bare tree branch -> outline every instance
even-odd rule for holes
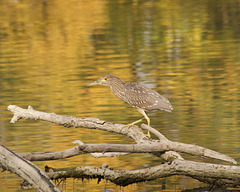
[[[169,141],[165,136],[155,129],[151,127],[146,125],[147,124],[141,124],[141,126],[142,128],[147,130],[154,134],[155,135],[160,139],[158,140],[164,141],[168,140]]]
[[[24,109],[19,107],[15,105],[9,105],[7,110],[10,110],[14,116],[10,122],[12,123],[16,123],[19,119],[24,119],[41,120],[53,123],[67,127],[95,129],[117,133],[126,135],[132,138],[137,142],[141,142],[143,138],[147,139],[147,138],[143,133],[141,129],[136,126],[132,126],[128,131],[127,128],[122,130],[123,124],[115,124],[108,122],[103,121],[97,118],[78,118],[71,116],[66,116],[58,115],[54,113],[48,113],[34,110],[33,107],[29,106],[28,109]]]
[[[54,160],[66,158],[87,153],[92,153],[99,152],[104,153],[108,152],[141,153],[150,153],[159,152],[163,153],[167,151],[173,151],[191,154],[191,155],[195,155],[205,157],[210,157],[216,159],[224,160],[233,163],[237,163],[233,159],[223,154],[198,146],[190,144],[186,144],[177,142],[172,142],[166,139],[166,142],[162,142],[155,140],[150,143],[144,144],[85,144],[62,151],[56,152],[45,152],[23,153],[18,153],[20,156],[32,161],[39,161]]]
[[[217,185],[222,185],[222,184],[231,186],[239,184],[240,180],[240,167],[231,165],[221,165],[183,160],[179,159],[175,159],[170,164],[169,162],[153,167],[136,170],[117,170],[110,168],[105,165],[102,167],[91,167],[89,166],[85,167],[63,168],[59,169],[55,169],[54,172],[48,173],[49,177],[53,179],[63,178],[92,178],[105,179],[110,181],[118,185],[122,186],[126,186],[133,183],[142,182],[170,176],[175,175],[184,175],[209,183],[213,184],[213,180]]]
[[[82,145],[80,150],[81,152],[77,151],[76,148],[73,148],[56,153],[58,154],[48,153],[39,153],[25,154],[25,157],[30,155],[33,159],[33,155],[37,156],[44,155],[49,160],[53,159],[70,157],[76,155],[82,154],[82,152],[86,153],[99,152],[159,152],[173,151],[187,153],[193,155],[208,157],[217,159],[229,162],[236,164],[236,162],[233,158],[206,148],[201,147],[196,145],[180,143],[181,142],[173,142],[169,140],[156,130],[152,128],[145,125],[142,125],[143,128],[147,129],[157,135],[161,140],[151,140],[138,133],[143,132],[138,127],[134,126],[124,133],[135,140],[137,144],[135,145],[112,145],[94,144]],[[70,117],[58,115],[54,113],[49,113],[41,112],[34,110],[30,105],[27,109],[23,109],[15,105],[11,105],[7,108],[15,115],[11,121],[13,123],[22,118],[27,119],[32,119],[48,121],[54,123],[68,127],[84,127],[92,129],[100,129],[106,131],[114,132],[124,134],[121,132],[123,125],[121,124],[116,124],[110,123],[94,118],[89,118],[81,119],[74,117]],[[140,143],[144,143],[144,145],[140,145]]]
[[[86,144],[78,140],[73,143],[78,145],[66,150],[55,152],[50,152],[20,153],[18,155],[29,160],[52,160],[66,158],[87,153],[91,153],[94,157],[98,158],[104,156],[108,156],[125,155],[129,153],[151,153],[164,159],[166,163],[153,167],[137,170],[115,170],[109,167],[105,164],[101,167],[83,167],[56,169],[53,169],[54,172],[48,174],[52,179],[65,178],[95,178],[108,180],[118,185],[125,186],[133,183],[146,181],[173,175],[185,175],[207,183],[213,183],[220,185],[225,184],[223,185],[236,186],[240,181],[240,169],[238,166],[228,165],[221,165],[189,161],[182,158],[178,152],[204,157],[208,157],[229,162],[236,164],[236,162],[233,158],[209,149],[201,147],[196,145],[170,141],[166,137],[156,130],[142,123],[142,128],[146,129],[157,136],[160,140],[153,140],[146,137],[142,134],[142,130],[136,126],[132,126],[129,130],[125,129],[122,130],[123,125],[110,123],[94,118],[89,118],[81,119],[74,117],[61,116],[54,113],[47,113],[34,110],[30,105],[27,110],[14,105],[10,105],[8,108],[14,115],[11,121],[13,123],[22,118],[27,119],[31,119],[47,121],[68,127],[77,127],[102,130],[126,135],[133,139],[137,144]]]
[[[78,146],[72,148],[60,151],[54,152],[38,152],[22,153],[18,153],[18,155],[30,161],[40,161],[55,160],[69,158],[78,155],[84,154],[84,152],[78,150]]]

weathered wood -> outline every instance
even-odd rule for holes
[[[236,161],[232,158],[225,155],[206,148],[201,147],[196,145],[180,143],[181,142],[173,142],[169,140],[164,136],[156,130],[150,127],[142,125],[142,127],[148,130],[157,134],[160,140],[151,140],[142,135],[142,131],[138,127],[134,126],[127,131],[124,129],[122,133],[123,124],[116,124],[110,123],[94,118],[89,118],[81,119],[74,117],[70,117],[58,115],[54,113],[47,113],[34,110],[30,105],[27,109],[23,109],[15,105],[9,105],[8,109],[14,114],[14,116],[11,121],[11,123],[14,123],[21,118],[28,119],[42,120],[54,123],[68,127],[83,127],[93,129],[99,129],[103,130],[127,135],[135,140],[137,144],[142,143],[147,144],[143,146],[143,150],[136,151],[137,147],[133,149],[137,152],[154,152],[158,152],[173,151],[186,153],[194,155],[213,158],[229,162],[236,164]],[[52,159],[63,157],[68,153],[74,154],[82,154],[75,151],[75,148],[71,148],[66,154],[66,151],[59,152],[56,154],[49,153],[41,154],[46,156],[56,156],[58,157]],[[113,152],[116,148],[111,150],[110,147],[113,145],[109,145],[101,149],[100,148],[90,151],[89,147],[85,152]],[[117,150],[114,152],[134,152],[126,147],[131,147],[134,145],[124,145],[121,150]],[[35,155],[41,155],[36,153],[35,153]],[[48,161],[50,158],[48,157]],[[149,146],[146,145],[149,144]],[[140,145],[137,146],[140,147]],[[33,154],[30,155],[33,156]]]
[[[37,191],[42,192],[59,192],[61,191],[52,180],[49,179],[45,172],[44,172],[32,163],[27,160],[23,159],[2,145],[0,145],[0,164],[3,168],[12,172],[18,175],[30,183]]]
[[[83,152],[78,150],[78,146],[72,148],[60,151],[54,152],[39,152],[21,153],[16,153],[23,158],[24,158],[30,161],[40,161],[55,160],[69,158],[77,155],[86,154]]]
[[[142,128],[146,129],[155,134],[160,140],[153,140],[146,137],[142,134],[142,130],[136,126],[132,126],[129,130],[125,129],[122,130],[123,125],[110,123],[94,118],[89,118],[81,119],[74,117],[68,117],[55,114],[36,111],[30,105],[27,110],[14,105],[10,105],[8,108],[14,115],[11,121],[13,123],[22,118],[29,119],[42,120],[54,123],[68,127],[82,127],[92,129],[98,129],[126,135],[133,139],[137,144],[85,144],[78,140],[73,143],[79,145],[67,150],[56,152],[49,152],[21,153],[17,154],[29,160],[51,160],[71,157],[77,155],[89,153],[96,157],[108,156],[125,155],[129,153],[151,153],[155,155],[160,156],[167,162],[157,166],[144,169],[130,171],[128,170],[115,170],[104,166],[100,168],[94,167],[80,167],[74,168],[54,169],[54,173],[47,173],[52,179],[63,178],[96,178],[109,180],[118,185],[125,186],[133,183],[140,182],[173,175],[183,175],[191,177],[207,183],[214,183],[218,185],[225,185],[234,186],[240,183],[240,170],[238,166],[228,165],[222,165],[197,162],[185,160],[176,152],[184,153],[217,159],[229,162],[236,164],[236,161],[230,157],[212,150],[195,145],[169,141],[166,137],[156,130],[146,125],[142,124]]]
[[[39,120],[46,121],[67,127],[81,128],[96,129],[123,134],[130,136],[128,137],[133,137],[138,140],[142,140],[144,136],[142,130],[136,126],[132,126],[129,130],[125,129],[122,130],[123,125],[121,124],[115,124],[108,122],[103,121],[97,118],[77,118],[72,116],[68,116],[58,115],[54,113],[50,113],[38,111],[34,110],[33,107],[29,106],[28,109],[24,109],[19,107],[15,105],[9,105],[8,108],[12,113],[14,115],[10,122],[11,123],[15,123],[22,118],[25,119]]]
[[[163,164],[153,167],[135,170],[117,170],[109,167],[105,165],[102,167],[92,167],[88,166],[82,167],[73,167],[69,168],[55,169],[54,172],[48,173],[48,176],[53,179],[63,178],[99,178],[108,180],[118,185],[122,186],[126,186],[133,183],[142,182],[170,176],[175,175],[185,175],[197,179],[206,183],[212,184],[213,182],[217,185],[223,185],[221,184],[232,186],[238,185],[240,182],[240,167],[232,165],[220,165],[208,163],[203,163],[197,162],[178,159],[174,159],[171,163],[167,162]]]

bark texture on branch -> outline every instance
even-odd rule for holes
[[[85,144],[78,140],[73,143],[78,145],[66,150],[55,152],[50,152],[20,153],[18,155],[32,161],[37,161],[61,159],[83,154],[90,153],[97,158],[104,156],[108,156],[125,155],[129,153],[151,153],[164,159],[166,163],[153,167],[137,170],[115,170],[105,165],[101,167],[80,167],[72,168],[54,169],[54,172],[48,174],[52,179],[65,178],[95,178],[108,180],[118,185],[125,186],[133,183],[146,181],[173,175],[185,175],[206,183],[214,183],[218,185],[225,185],[234,186],[240,184],[240,169],[238,166],[228,165],[221,165],[184,160],[178,152],[204,157],[208,157],[225,161],[236,164],[237,163],[233,158],[215,151],[205,148],[196,145],[170,141],[166,137],[156,130],[146,125],[142,124],[142,128],[146,129],[155,134],[160,139],[157,140],[150,139],[144,136],[141,129],[136,126],[132,126],[129,130],[125,129],[121,130],[124,125],[110,123],[94,118],[87,118],[81,119],[74,117],[61,116],[54,113],[47,113],[34,110],[30,105],[27,110],[14,105],[10,105],[8,108],[14,115],[10,123],[14,123],[22,118],[27,119],[31,119],[47,121],[68,127],[96,129],[127,135],[134,140],[137,144]]]
[[[105,179],[110,181],[118,185],[122,186],[126,186],[133,183],[142,182],[170,176],[175,175],[185,175],[204,182],[210,184],[214,183],[217,185],[225,185],[234,186],[240,184],[240,167],[232,165],[220,165],[207,163],[203,163],[185,160],[175,159],[171,163],[167,162],[163,164],[153,167],[136,170],[117,170],[110,168],[105,165],[101,167],[92,167],[88,166],[84,167],[75,167],[69,168],[55,169],[54,172],[48,173],[49,177],[53,179],[63,178],[92,178]]]
[[[194,155],[213,158],[229,162],[235,164],[237,163],[234,159],[230,157],[212,150],[195,145],[191,144],[186,144],[178,142],[173,142],[169,140],[164,136],[156,130],[143,124],[142,127],[157,135],[160,140],[152,140],[147,138],[141,134],[143,132],[136,126],[132,126],[126,133],[126,129],[121,130],[124,125],[120,124],[116,124],[110,123],[94,118],[88,118],[80,119],[75,117],[71,117],[58,115],[54,113],[47,113],[34,110],[30,105],[27,109],[23,109],[15,105],[9,105],[8,110],[10,110],[14,115],[11,121],[13,123],[22,118],[27,119],[31,119],[47,121],[68,127],[83,127],[92,129],[96,129],[128,135],[130,137],[134,139],[137,144],[144,143],[147,145],[142,146],[142,150],[137,151],[139,148],[132,148],[132,150],[126,147],[136,147],[132,145],[124,145],[121,149],[123,150],[116,150],[120,149],[119,146],[115,146],[115,148],[109,149],[114,145],[106,145],[105,148],[95,148],[91,151],[90,147],[92,148],[97,145],[82,145],[88,147],[84,152],[81,148],[82,151],[77,151],[76,148],[72,148],[67,151],[62,151],[54,154],[48,153],[42,154],[47,158],[44,160],[50,160],[69,157],[87,152],[133,152],[134,149],[136,153],[137,152],[155,152],[156,156],[158,151],[161,154],[167,151],[173,151],[186,153]],[[26,154],[23,156],[30,156],[34,159],[34,154]],[[35,153],[35,156],[41,157],[39,153]]]

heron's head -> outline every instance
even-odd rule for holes
[[[105,75],[100,78],[100,79],[93,82],[88,85],[88,86],[97,85],[97,84],[105,86],[109,86],[115,82],[118,81],[122,82],[121,79],[120,80],[117,76],[109,74],[107,75]]]

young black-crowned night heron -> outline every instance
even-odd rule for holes
[[[144,117],[147,121],[148,122],[148,126],[150,126],[150,120],[148,116],[146,115],[145,111],[158,110],[164,110],[170,113],[173,109],[172,105],[170,104],[169,100],[159,94],[155,91],[141,84],[140,84],[133,82],[123,82],[121,79],[114,75],[109,74],[102,77],[98,80],[91,83],[87,86],[98,84],[105,86],[109,86],[114,95],[121,99],[127,103],[131,106],[137,109]],[[129,127],[141,121],[142,119],[139,120],[127,125],[129,129]],[[150,134],[148,131],[148,135],[150,138]]]

